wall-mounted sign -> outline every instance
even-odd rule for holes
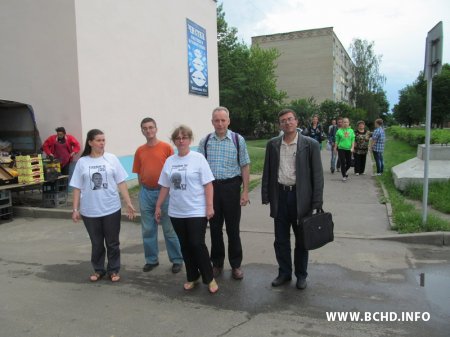
[[[187,25],[187,34],[188,56],[189,89],[189,93],[205,96],[208,96],[208,76],[207,51],[206,30],[200,26],[188,19],[186,19]]]

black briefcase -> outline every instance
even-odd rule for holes
[[[324,212],[321,208],[317,213],[310,216],[304,218],[300,223],[303,234],[303,240],[304,246],[306,250],[313,250],[321,247],[330,242],[334,241],[334,224],[332,218],[332,214],[328,212]]]

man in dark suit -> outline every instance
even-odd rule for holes
[[[294,264],[297,281],[295,286],[299,289],[305,289],[307,284],[308,251],[304,249],[302,242],[303,237],[300,229],[297,225],[303,217],[312,214],[313,210],[322,209],[324,179],[319,144],[318,142],[297,132],[298,119],[294,110],[284,109],[277,115],[283,134],[270,140],[267,144],[262,181],[262,204],[270,204],[270,215],[274,220],[275,236],[274,247],[279,269],[277,278],[272,282],[272,286],[276,287],[291,281],[292,275],[292,266],[290,236],[290,229],[292,226],[295,237]]]

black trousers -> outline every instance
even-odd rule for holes
[[[363,174],[365,171],[366,160],[367,154],[358,154],[354,153],[355,165],[355,173]]]
[[[121,209],[116,212],[102,217],[90,217],[82,216],[83,221],[89,235],[92,244],[91,257],[91,263],[95,271],[101,274],[105,274],[105,251],[108,258],[108,261],[106,270],[109,274],[114,273],[118,273],[120,269],[120,244],[119,237],[120,229]]]
[[[295,236],[294,263],[294,272],[297,278],[304,279],[308,276],[307,272],[309,252],[305,250],[302,241],[303,239],[302,232],[297,225],[297,204],[296,191],[284,191],[280,189],[279,194],[279,203],[277,216],[274,219],[274,225],[275,237],[274,246],[276,258],[279,266],[279,276],[291,277],[292,273],[291,242],[291,227]]]
[[[342,177],[346,177],[347,175],[347,171],[350,169],[351,165],[351,158],[352,154],[350,150],[338,149],[338,157],[340,161],[341,165],[341,171]]]
[[[207,222],[206,217],[180,218],[170,217],[174,229],[178,237],[185,265],[188,282],[192,282],[197,280],[201,275],[203,283],[208,284],[213,280],[213,275],[212,266],[209,257],[209,253],[205,241]]]
[[[214,191],[214,217],[209,220],[210,225],[211,243],[211,261],[214,267],[223,267],[225,258],[225,248],[223,236],[223,225],[225,220],[226,231],[228,238],[228,256],[229,262],[232,268],[240,268],[243,256],[240,235],[240,220],[241,216],[240,195],[240,188],[242,180],[240,177],[236,177],[227,182],[213,181]]]

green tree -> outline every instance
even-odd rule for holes
[[[382,116],[388,112],[389,106],[383,86],[386,80],[385,76],[380,73],[379,68],[382,57],[381,55],[375,55],[374,41],[370,42],[357,38],[355,38],[350,46],[351,55],[355,64],[352,90],[350,93],[351,98],[355,103],[356,108],[360,108],[367,111],[367,120],[373,120]]]
[[[443,64],[442,70],[440,74],[434,77],[432,84],[432,122],[438,126],[438,127],[443,128],[445,123],[450,120],[450,64]]]
[[[275,61],[279,56],[279,52],[275,49],[263,50],[257,46],[250,48],[242,42],[238,42],[237,29],[227,25],[222,3],[217,8],[218,51],[219,65],[219,86],[220,104],[227,107],[230,111],[232,128],[242,134],[249,136],[260,136],[264,134],[273,132],[273,124],[275,112],[279,110],[282,100],[286,97],[286,93],[276,90]]]
[[[288,105],[287,108],[293,109],[297,114],[299,121],[299,126],[304,126],[308,125],[313,115],[318,114],[320,117],[320,106],[316,103],[314,97],[306,98],[291,101]]]

